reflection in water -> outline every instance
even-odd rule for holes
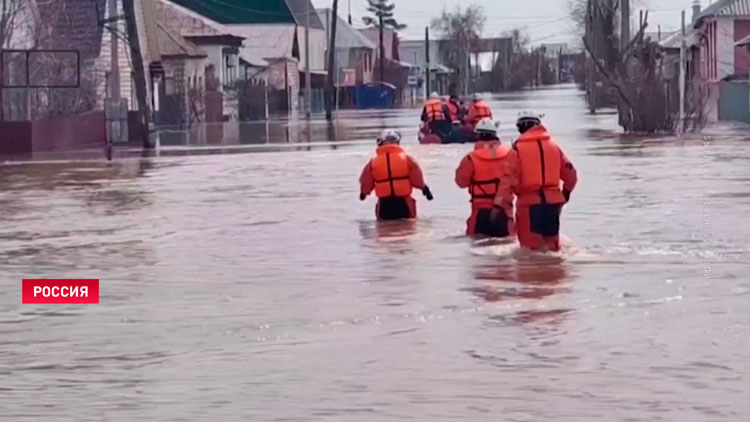
[[[570,293],[568,285],[572,280],[563,260],[556,256],[545,256],[541,254],[525,255],[523,260],[515,259],[510,262],[489,262],[477,263],[473,272],[476,286],[467,289],[477,297],[489,303],[511,302],[522,300],[542,301],[556,295]],[[543,320],[552,320],[559,322],[561,317],[569,313],[571,309],[562,309],[556,308],[550,309],[533,303],[528,305],[538,309],[521,309],[514,313],[512,317],[516,322],[533,322]],[[501,316],[496,318],[507,319]]]
[[[372,220],[374,221],[360,221],[359,228],[361,234],[364,239],[372,240],[376,240],[380,242],[397,243],[401,243],[401,241],[408,241],[417,232],[418,220],[380,221]]]

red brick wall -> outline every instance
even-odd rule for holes
[[[748,69],[750,69],[750,62],[748,52],[746,47],[735,46],[735,68],[734,73],[741,75],[748,75]],[[750,20],[736,20],[734,23],[734,27],[735,43],[750,34]]]

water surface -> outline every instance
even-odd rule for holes
[[[534,108],[546,113],[547,127],[579,169],[581,181],[564,213],[565,252],[555,257],[520,252],[515,245],[469,240],[462,236],[469,211],[468,195],[453,184],[454,169],[471,145],[421,146],[415,142],[419,110],[343,112],[336,128],[316,121],[289,139],[270,130],[263,141],[247,139],[243,147],[185,155],[196,148],[163,149],[158,156],[142,158],[122,153],[111,164],[99,158],[5,163],[0,168],[0,417],[9,421],[391,421],[400,420],[435,421],[750,421],[750,282],[747,276],[750,230],[743,220],[750,204],[750,137],[745,127],[708,128],[705,135],[649,139],[621,136],[613,114],[588,115],[581,93],[570,86],[496,97],[491,104],[503,124],[501,134],[507,142],[515,138],[513,120],[518,109]],[[373,198],[359,202],[357,176],[374,149],[374,136],[385,126],[403,130],[406,147],[421,163],[436,200],[418,199],[419,221],[402,224],[375,224]],[[21,306],[21,278],[101,278],[100,305]]]

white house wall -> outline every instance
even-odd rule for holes
[[[111,46],[112,32],[104,29],[102,39],[102,46],[99,57],[96,63],[98,87],[98,108],[103,108],[107,90],[107,75],[111,69],[111,64],[112,50]],[[120,84],[120,95],[122,99],[128,99],[128,109],[133,109],[134,100],[132,95],[133,87],[130,54],[128,46],[121,37],[118,41],[118,61]],[[121,34],[126,34],[125,22],[120,21],[109,24]],[[117,15],[122,15],[122,4],[118,0],[118,8]],[[110,16],[109,1],[106,4],[105,16]]]
[[[326,67],[325,53],[327,49],[326,36],[326,30],[314,29],[310,28],[310,64],[311,70],[318,71],[324,71]],[[306,32],[305,28],[301,26],[297,28],[297,33],[299,45],[300,56],[299,69],[304,71],[306,68],[306,58],[305,54],[306,44]]]
[[[223,46],[217,45],[201,45],[200,47],[207,55],[206,62],[206,66],[213,65],[214,67],[215,74],[219,81],[219,91],[223,91],[224,82],[224,72],[222,71],[224,62],[223,55]]]

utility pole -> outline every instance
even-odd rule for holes
[[[110,25],[114,26],[115,30],[110,31],[111,43],[110,84],[110,98],[109,113],[114,113],[109,122],[109,142],[112,143],[123,141],[122,137],[123,111],[121,107],[120,79],[119,58],[119,40],[117,35],[119,32],[118,4],[117,0],[109,0],[109,15]]]
[[[380,58],[379,69],[380,75],[380,79],[379,77],[380,82],[385,82],[384,80],[385,66],[384,68],[385,60],[384,31],[384,24],[383,20],[382,11],[378,13],[379,23],[379,40]]]
[[[310,17],[311,13],[310,6],[310,0],[306,1],[306,16],[305,39],[305,50],[306,72],[306,84],[305,101],[306,117],[310,119],[312,110],[312,95],[311,80],[310,57]]]
[[[679,88],[679,118],[677,131],[680,135],[684,132],[685,112],[685,101],[686,77],[685,73],[686,51],[686,47],[685,12],[683,9],[682,14],[682,36],[680,52],[680,65]]]
[[[429,27],[425,27],[425,42],[426,62],[426,66],[425,89],[425,97],[427,98],[431,91],[431,65],[430,56],[429,33]]]
[[[111,40],[111,52],[110,75],[110,80],[111,98],[113,103],[119,106],[120,98],[120,81],[119,58],[118,32],[119,27],[118,22],[118,0],[109,0],[109,14],[110,24],[115,26],[115,30],[110,32]]]
[[[621,0],[621,54],[624,54],[625,50],[631,39],[630,22],[630,0]]]
[[[133,70],[135,77],[135,86],[138,105],[138,112],[143,144],[143,148],[148,149],[152,149],[156,146],[150,141],[150,110],[147,99],[147,88],[142,54],[139,41],[138,30],[135,15],[135,9],[134,0],[122,0],[123,8],[123,12],[126,20],[127,32],[130,48]]]
[[[464,95],[467,96],[469,92],[469,84],[470,80],[469,76],[470,68],[470,53],[468,53],[468,48],[466,53],[464,67],[465,67],[464,76]]]
[[[599,21],[600,18],[599,13],[599,0],[592,0],[591,16],[592,22],[591,26],[592,28],[591,34],[592,38],[592,62],[590,67],[591,83],[591,93],[590,110],[592,113],[596,113],[598,102],[598,84],[597,86],[598,74],[594,62],[598,60],[599,46],[599,32],[601,24]]]
[[[338,15],[338,0],[333,0],[331,26],[328,53],[328,68],[326,90],[326,116],[327,120],[331,121],[333,117],[334,89],[334,73],[338,67],[335,62],[336,38]]]
[[[0,42],[0,122],[4,121],[4,99],[3,95],[4,87],[4,53],[3,55],[5,39],[3,38]],[[2,9],[0,10],[4,16],[7,12],[7,0],[2,0]],[[4,31],[4,28],[0,29]]]

